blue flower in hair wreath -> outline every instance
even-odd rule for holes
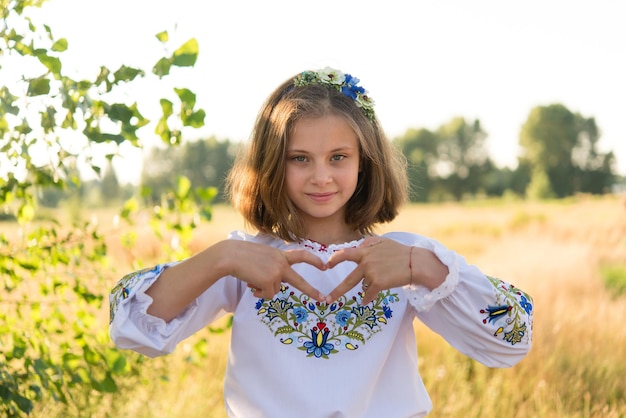
[[[375,121],[374,108],[374,101],[368,96],[368,92],[362,87],[358,85],[359,79],[349,74],[345,74],[340,71],[329,67],[323,69],[314,71],[304,71],[294,79],[294,85],[297,87],[313,84],[317,84],[326,85],[340,92],[354,101],[356,105],[360,108],[366,117],[372,121]]]
[[[343,94],[355,100],[356,100],[359,94],[365,94],[366,92],[363,87],[357,85],[360,81],[358,78],[354,77],[349,74],[345,74],[345,85],[342,86],[341,91]]]

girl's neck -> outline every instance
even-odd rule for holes
[[[353,229],[345,223],[343,211],[339,211],[332,216],[324,218],[318,218],[303,216],[305,231],[304,237],[309,240],[315,242],[325,245],[340,244],[357,240],[363,237],[363,234]]]

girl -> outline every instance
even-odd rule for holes
[[[531,347],[533,300],[526,293],[467,264],[463,258],[432,239],[415,234],[400,232],[375,235],[375,225],[393,220],[408,195],[404,161],[385,136],[374,113],[372,100],[354,77],[329,68],[316,71],[306,71],[286,81],[272,93],[259,113],[247,153],[236,162],[227,180],[231,202],[257,234],[233,232],[230,237],[181,262],[171,262],[125,276],[112,291],[110,333],[115,345],[151,356],[169,354],[178,343],[226,313],[233,313],[231,343],[224,387],[225,407],[231,417],[397,417],[423,417],[433,408],[418,372],[417,353],[413,322],[416,317],[466,355],[490,367],[510,367],[522,359]]]

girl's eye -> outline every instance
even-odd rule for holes
[[[339,161],[344,159],[346,157],[343,155],[335,155],[330,158],[334,161]]]
[[[306,157],[304,156],[294,156],[291,158],[293,161],[300,162],[304,162],[306,161]]]

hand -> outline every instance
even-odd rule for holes
[[[326,297],[326,302],[330,304],[362,281],[364,294],[361,304],[365,305],[376,299],[380,291],[415,283],[432,290],[442,284],[449,272],[447,268],[432,251],[424,248],[407,246],[392,240],[378,237],[369,237],[359,247],[342,250],[335,253],[328,260],[327,267],[332,268],[341,262],[349,260],[357,263],[357,267]]]
[[[247,283],[252,290],[254,295],[259,298],[272,299],[280,290],[282,283],[287,283],[317,301],[323,301],[326,297],[311,285],[291,267],[294,263],[307,263],[321,270],[326,270],[326,264],[317,256],[305,250],[299,250],[283,251],[267,245],[236,241],[230,242],[239,247],[231,253],[236,257],[232,275]]]
[[[362,280],[364,293],[362,304],[364,305],[376,299],[379,292],[384,290],[409,284],[411,280],[411,272],[409,266],[411,247],[404,245],[392,240],[378,237],[368,237],[359,247],[344,249],[333,254],[329,259],[327,265],[329,269],[344,261],[352,261],[357,263],[357,267],[326,297],[326,302],[330,304],[339,297],[353,288]]]

